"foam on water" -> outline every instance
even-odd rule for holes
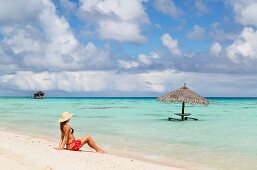
[[[175,122],[167,121],[167,117],[171,116],[175,113],[181,111],[181,103],[166,104],[157,102],[154,98],[48,98],[41,100],[36,100],[29,98],[0,98],[1,128],[8,128],[25,133],[33,135],[40,135],[55,138],[59,138],[59,128],[58,119],[60,114],[64,111],[69,111],[74,113],[74,117],[70,123],[75,130],[75,136],[80,137],[85,134],[89,134],[94,137],[97,142],[106,147],[124,152],[134,153],[148,158],[166,162],[171,162],[175,160],[190,163],[198,163],[204,166],[216,169],[256,169],[257,167],[257,106],[257,98],[209,98],[210,104],[208,107],[200,106],[194,106],[186,104],[186,112],[199,119],[199,121],[193,121]]]

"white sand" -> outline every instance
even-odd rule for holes
[[[36,138],[24,135],[18,134],[2,131],[0,131],[0,169],[6,170],[13,169],[25,170],[26,169],[40,169],[57,170],[61,169],[92,170],[181,170],[185,168],[172,167],[160,165],[142,161],[138,160],[115,156],[110,154],[102,154],[96,153],[90,150],[85,147],[81,148],[83,151],[79,151],[57,150],[53,148],[56,147],[56,144],[43,139]]]

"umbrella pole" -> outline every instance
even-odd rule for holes
[[[185,102],[182,102],[182,113],[181,120],[184,120],[184,112]]]

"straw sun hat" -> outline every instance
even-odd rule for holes
[[[59,122],[63,122],[68,120],[74,115],[71,113],[67,112],[63,112],[60,117]]]

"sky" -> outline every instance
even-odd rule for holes
[[[46,92],[46,96],[61,96],[100,97],[133,96],[137,97],[144,96],[159,96],[181,87],[186,83],[189,88],[204,96],[211,97],[253,97],[257,95],[257,0],[251,0],[125,0],[0,0],[0,96],[30,96],[35,92],[39,90]]]

